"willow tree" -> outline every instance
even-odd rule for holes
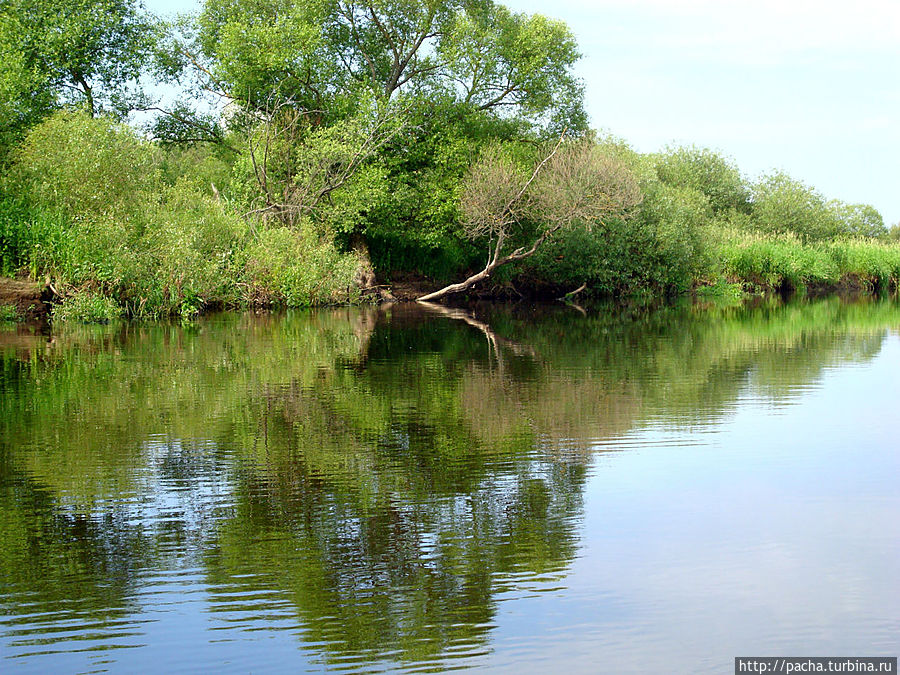
[[[466,234],[471,239],[486,242],[488,249],[487,262],[482,270],[462,281],[421,297],[418,301],[433,301],[450,294],[466,291],[479,282],[489,278],[498,268],[530,257],[558,231],[580,224],[590,226],[612,218],[625,218],[641,200],[641,192],[635,176],[620,160],[605,153],[589,138],[567,140],[564,136],[529,170],[524,170],[503,145],[489,145],[471,168],[464,185],[460,207]]]
[[[287,103],[306,111],[319,111],[325,122],[349,114],[361,93],[387,101],[406,94],[434,100],[446,96],[475,109],[513,112],[531,117],[534,121],[552,119],[573,126],[583,125],[582,86],[571,70],[580,56],[574,36],[564,22],[542,16],[515,12],[489,0],[207,0],[200,14],[171,44],[165,72],[175,77],[187,69],[197,75],[199,88],[261,111]]]

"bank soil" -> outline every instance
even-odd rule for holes
[[[0,277],[0,306],[14,306],[21,317],[27,320],[33,320],[46,318],[50,309],[50,304],[53,294],[49,286],[31,281]]]

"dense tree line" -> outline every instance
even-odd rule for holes
[[[779,172],[749,181],[730,160],[706,148],[680,147],[649,155],[636,154],[625,142],[590,132],[583,106],[583,85],[573,73],[580,52],[569,27],[539,14],[516,13],[491,0],[313,0],[207,0],[198,14],[168,23],[150,15],[134,0],[6,0],[0,7],[0,164],[0,272],[52,278],[75,313],[188,314],[215,305],[298,305],[353,300],[399,277],[413,276],[447,282],[470,278],[452,289],[560,294],[581,286],[596,294],[673,293],[727,279],[759,287],[836,281],[849,274],[872,286],[896,284],[900,263],[880,214],[870,206],[829,201],[812,188]],[[770,255],[748,264],[746,251],[787,250],[784,274]],[[847,238],[867,242],[863,263],[848,252]],[[153,96],[154,84],[179,93],[175,101]]]

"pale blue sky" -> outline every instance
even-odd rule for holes
[[[593,126],[622,137],[639,151],[650,152],[672,143],[712,147],[733,158],[749,177],[778,168],[814,186],[828,198],[870,203],[881,211],[887,224],[900,222],[900,0],[664,0],[508,0],[504,4],[517,11],[536,12],[564,20],[576,34],[584,56],[577,69],[586,86],[587,105]],[[160,13],[192,10],[200,5],[197,1],[146,0],[147,9]]]

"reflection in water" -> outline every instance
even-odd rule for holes
[[[848,304],[836,301],[748,308],[675,307],[655,311],[488,307],[472,313],[438,307],[363,308],[272,316],[221,315],[189,327],[128,325],[117,328],[68,328],[52,335],[0,335],[0,638],[3,656],[34,670],[141,667],[150,652],[159,670],[171,665],[225,663],[236,670],[344,667],[366,670],[513,664],[529,630],[578,597],[594,608],[551,644],[581,645],[583,669],[622,646],[597,640],[598,626],[639,629],[651,617],[630,615],[608,591],[587,597],[580,569],[594,560],[594,576],[624,559],[626,540],[605,536],[602,554],[579,552],[586,521],[612,523],[623,514],[586,505],[585,495],[611,475],[597,459],[604,451],[631,449],[635,464],[654,443],[673,450],[696,444],[755,406],[761,414],[790,409],[819,390],[825,373],[878,358],[889,330],[900,326],[900,308],[890,303]],[[623,475],[611,495],[645,479],[653,464]],[[697,503],[707,509],[723,499],[711,489]],[[715,580],[707,559],[689,564]],[[641,641],[632,635],[623,648],[632,652]],[[520,609],[499,612],[510,601]]]

